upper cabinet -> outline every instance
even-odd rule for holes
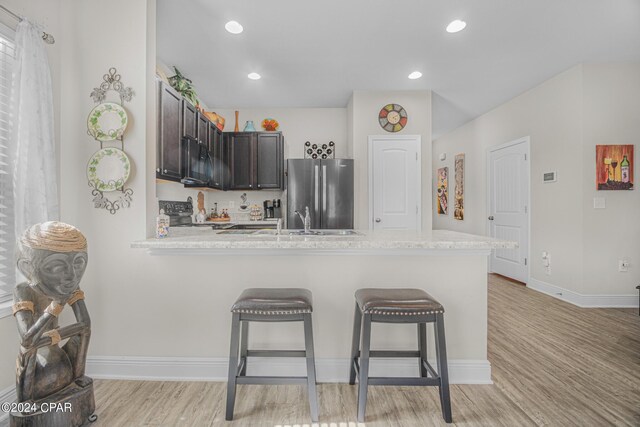
[[[284,160],[283,151],[283,139],[281,133],[258,133],[256,144],[256,183],[258,189],[282,189],[284,180],[283,167]]]
[[[198,116],[199,114],[195,106],[183,99],[182,106],[183,106],[182,110],[183,136],[188,136],[198,140]]]
[[[238,190],[283,189],[284,180],[283,166],[284,162],[284,141],[281,132],[241,132],[237,133],[225,133],[225,138],[228,154],[228,162],[230,179],[229,189]]]
[[[158,135],[157,163],[156,174],[157,178],[179,181],[182,177],[181,172],[181,148],[182,126],[182,107],[183,101],[181,95],[170,86],[163,82],[159,82],[158,89]]]
[[[224,142],[222,133],[214,123],[209,122],[208,129],[209,153],[213,170],[210,183],[210,187],[222,190],[226,189],[225,185],[227,181],[228,169],[224,153]]]
[[[243,190],[282,189],[284,185],[284,140],[281,132],[232,132],[224,133],[218,129],[216,125],[203,115],[168,84],[158,80],[158,114],[157,157],[156,178],[166,180],[179,181],[183,178],[182,163],[182,138],[186,136],[196,139],[202,146],[206,147],[209,155],[207,169],[208,187],[223,190]]]
[[[241,133],[226,133],[225,138],[228,149],[228,161],[230,178],[229,189],[234,190],[251,190],[256,189],[255,184],[254,173],[255,161],[254,157],[255,133],[243,132]]]

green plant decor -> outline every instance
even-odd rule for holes
[[[191,80],[187,78],[174,66],[174,70],[176,74],[173,76],[169,77],[169,84],[180,93],[182,94],[182,96],[195,106],[199,106],[199,100],[196,93],[195,89]]]

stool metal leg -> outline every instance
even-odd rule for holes
[[[359,350],[361,329],[362,314],[359,307],[356,301],[355,307],[355,311],[353,327],[352,343],[351,356],[350,363],[351,361],[349,384],[354,386],[356,378],[356,372],[355,363],[358,358],[358,354]]]
[[[240,332],[240,313],[233,313],[232,318],[231,338],[228,377],[226,415],[226,420],[232,420],[233,416],[236,390],[236,383],[238,364],[238,356]]]
[[[363,318],[362,339],[360,362],[360,364],[358,398],[358,417],[357,415],[358,422],[364,422],[365,416],[368,389],[369,365],[369,358],[371,339],[371,314],[364,314]]]
[[[427,359],[427,346],[426,327],[426,323],[417,323],[418,335],[418,340],[420,357],[419,358],[419,371],[421,377],[428,377],[428,371],[424,365],[423,360],[426,361]]]
[[[308,395],[312,422],[318,422],[318,407],[316,383],[316,378],[315,361],[313,339],[312,319],[311,314],[304,314],[304,321],[305,345],[306,355],[307,373]]]
[[[450,398],[448,373],[446,347],[444,325],[444,317],[442,313],[438,314],[434,325],[436,342],[436,348],[438,368],[438,372],[440,379],[440,397],[444,421],[451,424],[452,418]]]
[[[242,364],[242,368],[238,376],[246,376],[247,364],[248,342],[249,325],[249,321],[242,321],[241,324],[240,354],[240,363]]]

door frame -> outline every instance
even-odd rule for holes
[[[374,176],[373,159],[373,146],[376,140],[394,140],[398,142],[415,141],[417,142],[417,206],[417,231],[419,234],[422,230],[422,183],[421,178],[422,174],[421,167],[422,160],[421,149],[421,135],[368,135],[368,200],[369,205],[368,220],[368,229],[372,230],[374,221],[373,174]]]
[[[530,136],[525,136],[499,145],[488,147],[486,153],[486,183],[487,187],[486,196],[486,235],[491,237],[490,221],[488,220],[491,210],[491,160],[490,156],[492,152],[520,144],[525,144],[526,152],[526,159],[528,163],[527,173],[528,185],[527,210],[527,230],[528,236],[526,274],[526,286],[530,282],[531,276],[531,243],[532,239],[531,232],[531,195],[532,191],[531,172]],[[488,256],[488,268],[489,274],[493,272],[491,261],[493,256]]]

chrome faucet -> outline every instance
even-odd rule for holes
[[[280,218],[277,219],[276,231],[276,235],[280,235],[282,232],[282,219]]]
[[[305,234],[309,234],[311,233],[310,229],[311,225],[311,217],[309,209],[308,205],[306,208],[305,206],[305,216],[303,217],[301,213],[297,210],[293,211],[299,216],[303,224],[304,228],[304,232]]]

